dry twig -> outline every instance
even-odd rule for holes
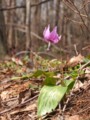
[[[39,96],[37,95],[29,99],[18,105],[5,110],[1,112],[0,111],[0,115],[1,115],[14,109],[15,108],[20,107],[31,101],[32,101]]]

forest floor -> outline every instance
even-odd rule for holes
[[[40,59],[42,58],[38,58],[38,59],[34,56],[35,58],[33,60],[34,64],[32,63],[28,57],[24,57],[23,60],[20,57],[19,59],[14,57],[4,60],[0,62],[0,120],[38,120],[37,113],[37,103],[38,95],[40,91],[40,86],[44,84],[41,83],[43,82],[43,78],[31,78],[27,77],[28,74],[32,72],[34,72],[32,71],[39,68],[37,67],[41,64]],[[65,96],[67,97],[63,100],[65,101],[61,103],[61,109],[58,105],[57,107],[53,112],[47,115],[43,118],[38,118],[41,120],[90,120],[90,60],[85,59],[84,57],[80,55],[74,57],[64,64],[62,65],[61,63],[60,67],[59,72],[61,72],[61,67],[63,70],[64,71],[69,68],[73,68],[73,69],[79,64],[82,66],[78,69],[82,69],[84,70],[84,74],[82,76],[78,76],[77,82],[75,86],[71,92],[72,93]],[[49,67],[51,66],[47,66],[47,62],[43,65]],[[82,59],[87,61],[82,63]]]

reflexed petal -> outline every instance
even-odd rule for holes
[[[48,40],[50,35],[50,25],[48,25],[48,27],[44,29],[43,35],[45,40]]]
[[[59,37],[59,41],[61,38],[61,34]]]
[[[52,43],[57,43],[59,40],[59,35],[57,33],[57,28],[56,26],[50,34],[49,39]]]

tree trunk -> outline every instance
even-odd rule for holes
[[[6,37],[5,26],[4,15],[2,11],[0,11],[0,57],[2,57],[6,55],[7,53],[7,42]],[[2,1],[0,0],[0,9],[1,7]]]

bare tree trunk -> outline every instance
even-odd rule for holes
[[[8,40],[9,48],[12,48],[15,44],[14,31],[12,24],[9,28],[8,35]],[[15,14],[14,10],[10,10],[12,11],[9,11],[8,16],[7,15],[8,19],[7,23],[14,23],[14,12]],[[9,6],[11,7],[15,6],[15,1],[10,0],[9,3],[10,1]]]
[[[1,23],[0,30],[0,57],[3,57],[1,56],[6,55],[7,51],[7,43],[6,36],[5,25],[4,16],[3,12],[0,12],[0,25]],[[0,0],[0,9],[2,6],[2,1]],[[3,24],[3,28],[2,26]]]
[[[39,6],[34,7],[36,8],[32,8],[32,10],[31,10],[33,15],[32,18],[32,22],[31,20],[32,24],[31,22],[32,26],[32,31],[37,34],[39,34],[40,29],[39,24],[40,26],[40,12],[39,14],[40,10]],[[39,45],[39,42],[37,38],[33,36],[32,37],[33,41],[32,39],[32,48],[33,50],[37,50]],[[38,0],[33,0],[32,4],[38,3],[40,1]]]
[[[55,25],[57,25],[58,27],[59,17],[60,5],[60,1],[62,0],[57,0],[56,7],[56,14],[55,21]]]
[[[31,29],[31,0],[26,0],[26,27],[27,25],[26,30],[26,49],[30,49],[28,48],[32,46],[30,46],[31,42],[31,33],[30,35]]]

